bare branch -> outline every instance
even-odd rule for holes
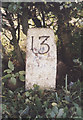
[[[7,38],[10,42],[12,40],[4,33],[3,33]]]
[[[14,30],[15,28],[14,27],[14,23],[11,16],[11,13],[8,13],[8,11],[6,11],[6,17],[9,23]]]
[[[19,13],[18,16],[18,38],[17,43],[19,43],[20,37],[20,24]]]
[[[43,23],[43,27],[45,27],[45,18],[43,10],[42,11],[42,17]]]
[[[12,29],[10,26],[9,26],[5,24],[3,25],[2,23],[2,28],[3,28],[10,31],[11,33]]]

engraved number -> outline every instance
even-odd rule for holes
[[[32,43],[31,50],[32,50],[34,54],[44,54],[48,52],[49,52],[50,48],[50,46],[46,43],[44,42],[51,36],[40,36],[39,39],[44,38],[43,42],[39,44],[42,46],[47,46],[47,51],[43,52],[43,53],[39,51],[37,52],[39,53],[34,52],[33,40],[34,36],[32,36]]]

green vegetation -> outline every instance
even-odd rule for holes
[[[65,88],[62,88],[62,89],[55,91],[57,90],[41,90],[38,85],[34,85],[34,89],[33,90],[31,89],[27,91],[24,91],[24,87],[19,88],[14,91],[14,92],[9,89],[5,88],[4,87],[3,98],[3,118],[31,118],[35,120],[37,118],[82,118],[81,113],[82,113],[81,98],[81,94],[82,88],[81,90],[81,85],[80,81],[78,81],[73,84],[72,84],[66,89],[68,89],[67,92]]]
[[[6,2],[2,3],[2,41],[1,39],[2,45],[2,53],[3,51],[2,58],[2,91],[3,91],[2,95],[3,103],[3,119],[8,118],[16,118],[20,119],[25,118],[37,119],[42,118],[79,118],[79,119],[83,117],[82,114],[83,109],[82,106],[83,102],[82,100],[83,86],[82,88],[83,82],[82,83],[83,76],[83,59],[82,55],[83,51],[83,43],[82,39],[83,37],[82,33],[83,25],[83,10],[82,8],[83,2],[77,2],[79,3],[71,2],[60,2],[62,3],[56,2],[47,3],[45,2],[40,3],[34,2],[35,3],[21,2],[16,2],[18,3],[12,2]],[[58,70],[57,75],[57,86],[56,90],[41,90],[39,86],[35,85],[34,84],[34,89],[31,89],[27,91],[25,91],[25,86],[24,84],[25,80],[26,48],[27,30],[32,27],[36,27],[51,28],[54,30],[55,38],[55,42],[57,45],[57,51],[58,61],[57,66]]]

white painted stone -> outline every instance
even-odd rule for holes
[[[52,29],[48,28],[32,28],[28,30],[27,48],[26,57],[26,89],[34,88],[33,87],[33,85],[36,84],[40,86],[40,88],[48,89],[51,88],[55,88],[56,86],[56,73],[57,57],[56,46],[54,38],[54,33]]]

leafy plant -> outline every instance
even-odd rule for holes
[[[9,78],[10,80],[10,82],[14,85],[16,85],[17,78],[18,78],[22,81],[26,80],[25,79],[24,74],[25,76],[25,71],[20,71],[16,73],[14,73],[14,67],[13,62],[9,60],[8,65],[8,69],[4,70],[4,74],[5,73],[7,74],[2,77],[2,78],[4,82],[8,80]]]
[[[61,89],[58,90],[60,91],[52,90],[42,90],[38,85],[34,85],[34,89],[30,89],[26,91],[24,91],[24,86],[20,88],[16,89],[13,93],[12,91],[5,88],[3,94],[3,118],[9,118],[16,117],[21,119],[24,118],[30,118],[34,120],[42,118],[54,118],[52,119],[59,118],[81,118],[82,109],[81,108],[81,85],[80,81],[74,82],[72,86],[68,85],[67,88],[68,91],[65,90],[65,87]]]

